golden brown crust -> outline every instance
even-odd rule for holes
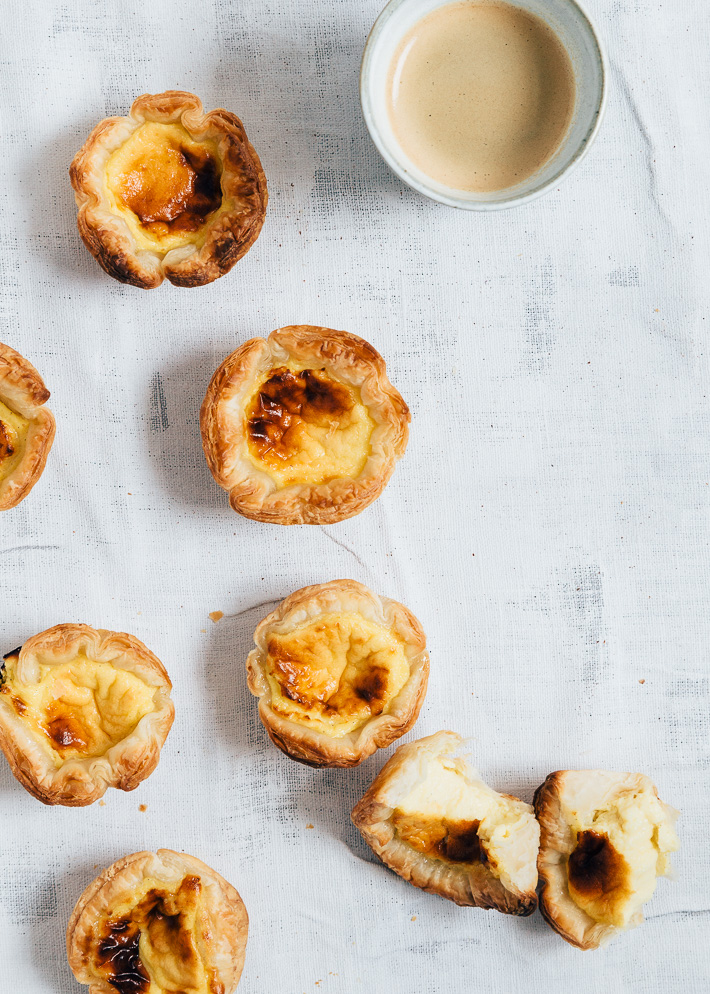
[[[541,840],[538,862],[540,881],[540,911],[550,926],[571,945],[586,951],[604,945],[622,930],[614,926],[598,922],[577,905],[570,895],[568,887],[568,868],[569,860],[577,845],[577,834],[568,823],[563,810],[565,797],[577,800],[582,793],[595,799],[601,807],[623,792],[652,788],[654,795],[658,797],[655,787],[645,775],[633,773],[614,773],[606,771],[572,771],[564,770],[551,773],[537,790],[534,799],[535,812],[541,828]],[[639,924],[644,918],[639,911],[630,921],[630,927]],[[663,805],[670,816],[675,814],[668,806]]]
[[[217,872],[195,857],[161,848],[157,853],[140,852],[122,858],[103,871],[86,889],[77,902],[67,926],[66,943],[69,964],[78,982],[89,986],[89,994],[116,994],[116,988],[96,972],[95,956],[98,930],[101,924],[111,919],[116,909],[130,899],[132,891],[147,877],[174,888],[187,876],[199,877],[201,887],[201,934],[200,952],[211,979],[209,986],[210,994],[231,994],[236,989],[243,969],[248,931],[248,914],[239,893]]]
[[[98,123],[71,163],[70,176],[78,208],[78,228],[85,245],[107,273],[116,280],[146,289],[156,288],[166,278],[176,286],[193,287],[208,284],[228,272],[256,241],[264,222],[268,198],[266,180],[258,155],[249,141],[240,118],[222,108],[205,114],[199,97],[184,91],[167,91],[156,95],[146,94],[136,98],[127,117],[108,118]],[[111,210],[105,194],[104,172],[107,159],[145,121],[180,123],[196,140],[209,139],[217,143],[223,169],[221,179],[223,202],[230,202],[229,209],[211,221],[203,247],[189,245],[172,249],[164,255],[138,249],[134,238],[124,221]]]
[[[337,580],[303,588],[291,594],[257,626],[254,635],[255,647],[246,660],[249,690],[259,699],[259,716],[274,744],[289,757],[312,767],[355,767],[378,749],[389,745],[408,731],[416,721],[426,693],[429,670],[429,660],[424,632],[415,616],[400,603],[377,595],[355,580]],[[333,737],[278,714],[271,706],[271,690],[266,676],[269,638],[273,630],[284,631],[324,614],[341,611],[355,612],[396,632],[403,641],[409,666],[409,678],[389,704],[387,713],[371,717],[360,727],[340,738]]]
[[[0,402],[30,422],[22,458],[13,471],[5,478],[0,480],[0,511],[12,508],[21,502],[42,475],[55,435],[55,419],[51,412],[44,406],[50,395],[41,377],[32,364],[8,345],[0,343]]]
[[[56,665],[69,661],[82,653],[95,662],[107,662],[120,669],[129,670],[154,689],[152,711],[142,717],[133,731],[98,757],[66,759],[58,768],[49,743],[33,733],[6,695],[0,692],[0,745],[16,778],[32,795],[48,805],[82,806],[90,804],[102,796],[109,786],[130,792],[153,772],[159,761],[161,748],[173,723],[174,707],[170,697],[172,684],[160,660],[132,635],[93,628],[80,624],[60,624],[27,640],[17,653],[18,667],[24,682],[36,683],[39,665]]]
[[[282,524],[331,524],[359,514],[381,494],[407,446],[410,416],[407,405],[387,377],[385,361],[368,342],[347,332],[307,325],[285,327],[272,332],[267,339],[254,338],[246,342],[225,359],[212,377],[202,406],[200,419],[203,446],[208,464],[217,483],[229,493],[231,506],[241,514],[254,520]],[[260,381],[273,369],[289,361],[309,364],[360,390],[360,396],[376,426],[370,440],[370,455],[358,478],[344,478],[317,485],[295,485],[278,488],[267,473],[259,471],[247,455],[245,406]]]
[[[481,861],[464,865],[432,858],[418,851],[398,837],[393,817],[397,805],[425,774],[427,761],[444,753],[458,751],[465,745],[462,737],[452,731],[442,731],[399,747],[351,813],[352,820],[368,844],[384,863],[400,876],[417,887],[446,898],[461,906],[491,909],[518,916],[527,916],[533,913],[538,905],[534,884],[524,891],[508,888]],[[507,799],[519,801],[510,795],[501,795]]]

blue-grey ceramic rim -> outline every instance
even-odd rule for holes
[[[565,0],[570,6],[575,7],[585,22],[595,47],[601,82],[598,104],[595,116],[573,157],[550,178],[525,194],[516,194],[512,191],[510,197],[497,200],[480,200],[458,197],[453,190],[450,195],[431,188],[409,174],[408,170],[397,160],[374,124],[374,116],[370,103],[368,85],[373,45],[383,27],[395,11],[412,0],[389,0],[376,20],[368,36],[363,53],[360,74],[360,99],[363,116],[370,136],[380,154],[393,172],[406,184],[427,198],[458,209],[487,211],[504,209],[529,203],[548,192],[575,168],[588,152],[600,128],[607,102],[607,66],[604,51],[592,21],[583,6],[576,0]],[[458,0],[444,0],[444,4]]]

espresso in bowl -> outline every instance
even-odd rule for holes
[[[361,95],[364,117],[376,146],[394,171],[408,184],[433,199],[468,209],[492,209],[524,202],[546,191],[581,157],[599,127],[605,96],[603,57],[592,26],[575,0],[391,0],[374,26],[365,50],[361,76]]]

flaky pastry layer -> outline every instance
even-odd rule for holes
[[[499,794],[483,782],[465,755],[465,742],[457,733],[442,731],[400,747],[353,810],[352,819],[373,851],[395,872],[414,885],[465,906],[474,906],[520,916],[531,915],[537,906],[536,885],[539,829],[531,806],[510,795]]]
[[[311,766],[347,767],[356,765],[379,748],[385,747],[405,733],[416,721],[426,690],[429,668],[425,636],[417,619],[400,603],[378,596],[354,580],[338,580],[301,589],[290,595],[258,625],[254,635],[255,646],[246,663],[250,691],[259,699],[259,715],[272,741],[290,757]]]
[[[23,500],[41,476],[55,436],[55,421],[51,412],[44,406],[50,395],[36,369],[14,349],[0,342],[0,511],[13,508]]]
[[[69,170],[78,208],[78,228],[85,245],[110,277],[146,289],[158,287],[165,278],[177,286],[193,287],[207,284],[225,274],[250,249],[262,228],[268,199],[266,181],[261,164],[239,118],[222,108],[205,114],[200,99],[186,91],[169,91],[155,95],[146,94],[135,100],[127,117],[107,118],[97,125],[74,159]]]
[[[538,863],[541,880],[540,909],[549,924],[570,943],[585,951],[605,944],[621,931],[634,927],[643,921],[642,906],[654,893],[657,877],[670,873],[670,853],[679,847],[674,828],[677,812],[659,800],[656,790],[649,778],[641,774],[600,771],[558,771],[548,776],[535,794],[535,811],[541,827],[541,845]]]
[[[68,924],[66,938],[68,961],[78,982],[89,986],[90,994],[215,994],[231,994],[236,989],[243,967],[248,929],[248,915],[238,892],[224,878],[195,857],[160,848],[157,853],[141,852],[125,857],[103,871],[79,898]]]
[[[212,378],[201,411],[201,431],[206,460],[217,483],[229,493],[231,507],[248,518],[280,524],[325,524],[343,520],[361,512],[381,494],[406,448],[410,415],[405,402],[387,378],[384,359],[368,343],[352,334],[303,324],[273,331],[267,339],[251,339],[226,358]]]
[[[170,681],[161,662],[134,636],[65,623],[28,639],[22,647],[4,656],[0,690],[0,744],[18,781],[43,803],[79,806],[89,804],[101,797],[109,786],[131,791],[154,771],[174,716]]]

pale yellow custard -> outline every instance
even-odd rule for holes
[[[277,714],[339,739],[359,727],[372,717],[385,713],[409,677],[409,665],[402,640],[392,631],[355,613],[328,614],[284,634],[271,634],[268,642],[267,677],[271,690],[271,707]]]
[[[23,456],[30,423],[27,419],[13,411],[0,400],[0,481],[7,478],[18,466]]]
[[[568,862],[568,886],[570,898],[596,922],[624,929],[654,892],[657,877],[668,874],[670,869],[669,854],[680,846],[667,811],[650,785],[642,790],[627,790],[618,795],[605,807],[591,811],[566,810],[565,815],[576,837],[576,846]]]
[[[5,679],[0,692],[8,696],[16,713],[38,738],[52,750],[57,767],[69,759],[100,757],[133,731],[142,717],[154,710],[153,699],[156,690],[132,673],[106,662],[96,662],[81,655],[70,661],[56,665],[39,665],[39,681],[29,684],[17,679],[15,655],[5,660]]]
[[[130,136],[107,160],[105,176],[106,194],[112,211],[126,221],[139,249],[162,253],[189,244],[204,244],[207,223],[215,218],[222,207],[221,164],[216,142],[206,139],[197,141],[178,123],[146,122],[138,127]]]
[[[320,485],[342,478],[355,479],[363,471],[370,452],[370,441],[375,424],[362,400],[358,389],[332,377],[323,370],[284,365],[271,370],[265,380],[256,388],[246,408],[246,432],[249,457],[255,466],[268,474],[280,489],[293,485]]]
[[[444,754],[429,760],[424,777],[419,780],[410,793],[398,802],[392,816],[392,822],[400,838],[414,849],[431,858],[458,864],[481,863],[509,889],[533,891],[537,881],[536,859],[539,842],[539,829],[530,805],[514,798],[499,794],[479,779],[464,759]]]

